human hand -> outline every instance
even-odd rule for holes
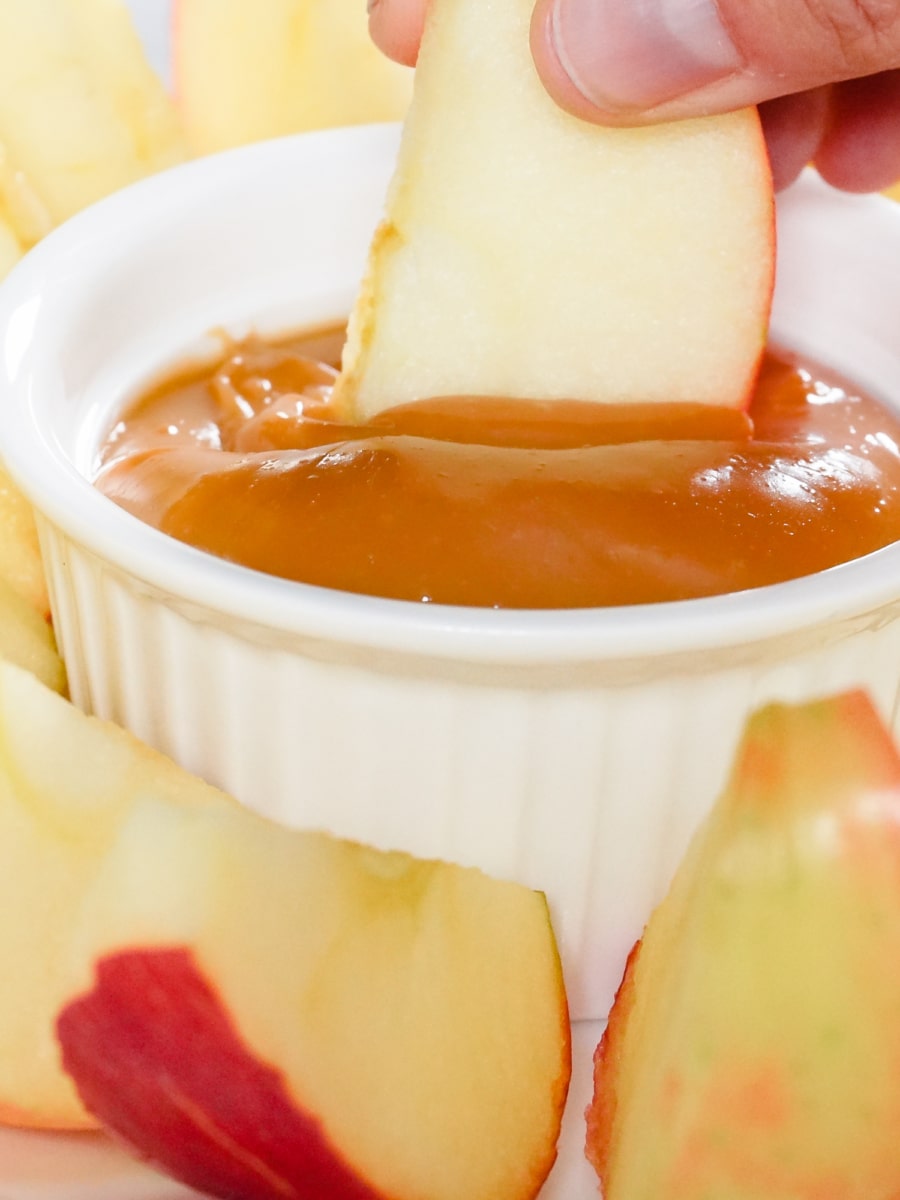
[[[897,0],[537,0],[532,27],[532,50],[539,73],[552,96],[567,110],[590,121],[615,125],[636,125],[718,112],[759,103],[777,188],[785,187],[811,161],[831,184],[849,191],[880,190],[900,177],[900,4]],[[370,0],[371,34],[385,52],[402,62],[415,62],[427,0]]]

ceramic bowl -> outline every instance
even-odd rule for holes
[[[58,635],[76,703],[124,725],[186,766],[278,821],[475,866],[546,891],[554,915],[574,1019],[604,1018],[628,951],[724,778],[745,716],[769,698],[799,699],[862,684],[893,719],[900,676],[900,546],[807,579],[720,598],[621,609],[544,612],[471,610],[368,598],[280,581],[202,554],[143,525],[99,494],[89,482],[99,439],[115,413],[149,378],[201,348],[210,329],[282,331],[347,315],[395,157],[397,130],[381,127],[314,134],[255,146],[190,164],[127,190],[76,218],[30,254],[1,290],[0,444],[9,468],[38,511]],[[839,196],[810,175],[783,197],[779,209],[780,257],[774,328],[776,339],[828,363],[884,398],[900,398],[900,211],[886,201]]]

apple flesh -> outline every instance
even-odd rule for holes
[[[412,89],[412,73],[381,56],[369,39],[364,5],[355,0],[240,0],[174,0],[173,49],[178,103],[191,149],[199,155],[270,137],[334,126],[400,119],[407,109]]]
[[[123,0],[31,0],[26,4],[0,4],[0,128],[2,132],[2,165],[0,169],[0,208],[22,248],[28,249],[54,226],[97,199],[149,173],[182,160],[185,152],[175,107],[147,62]]]
[[[900,757],[870,703],[861,693],[799,707],[772,706],[751,719],[729,787],[700,833],[631,959],[595,1061],[595,1092],[588,1114],[587,1151],[601,1178],[604,1200],[798,1200],[802,1197],[872,1200],[900,1195],[900,1155],[895,1127],[900,1104],[900,977],[894,967],[900,956]]]
[[[698,402],[736,407],[748,403],[766,336],[774,270],[773,194],[765,148],[756,111],[640,129],[609,129],[590,125],[560,110],[545,92],[532,62],[528,39],[533,0],[432,0],[416,72],[415,89],[384,221],[374,241],[366,277],[353,314],[337,399],[347,412],[366,419],[393,405],[434,397],[485,396],[606,402]]]

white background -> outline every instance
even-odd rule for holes
[[[169,53],[172,4],[170,0],[125,0],[132,13],[139,32],[145,44],[149,58],[153,65],[168,82],[170,81],[170,60]]]

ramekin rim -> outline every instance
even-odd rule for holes
[[[748,591],[691,600],[610,608],[549,610],[477,609],[356,595],[270,577],[189,547],[140,522],[98,492],[44,433],[31,426],[21,405],[0,405],[0,435],[9,472],[43,516],[81,547],[160,593],[166,600],[287,634],[443,658],[526,664],[666,656],[755,643],[876,611],[900,599],[900,588],[888,584],[894,569],[900,578],[900,543],[817,574]],[[70,220],[31,252],[0,289],[0,326],[28,293],[39,294],[44,273],[81,239],[98,236],[136,202],[171,201],[179,189],[198,179],[211,183],[256,156],[260,161],[290,151],[300,139],[328,144],[339,138],[388,145],[397,135],[396,126],[387,125],[295,135],[229,151],[181,165],[122,190]],[[855,205],[892,203],[877,197],[853,197]],[[816,191],[823,185],[808,176],[798,186]]]

